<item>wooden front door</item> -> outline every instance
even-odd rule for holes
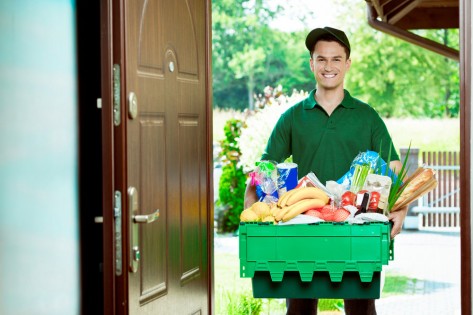
[[[114,153],[114,169],[116,189],[122,190],[123,228],[123,273],[115,280],[117,313],[134,314],[210,314],[211,240],[212,220],[211,201],[211,129],[209,33],[210,0],[115,0],[111,9],[114,17],[113,28],[114,64],[120,64],[121,86],[121,126],[115,126]]]

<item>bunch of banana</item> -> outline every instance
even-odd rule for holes
[[[285,222],[310,209],[318,208],[322,207],[328,203],[329,199],[328,195],[321,189],[316,187],[300,187],[289,191],[282,195],[277,204],[278,210],[275,211],[274,216],[276,220]]]
[[[240,221],[245,222],[271,222],[275,223],[274,217],[272,213],[277,208],[276,204],[271,206],[264,202],[256,202],[250,207],[242,211],[240,215]]]

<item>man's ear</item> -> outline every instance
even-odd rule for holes
[[[314,65],[314,61],[312,57],[311,57],[309,62],[310,64],[310,68],[312,72],[314,72],[315,66]]]
[[[351,60],[349,57],[346,62],[346,70],[348,71],[350,69],[351,65]]]

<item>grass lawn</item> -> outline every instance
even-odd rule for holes
[[[418,280],[414,278],[410,278],[406,276],[392,273],[393,274],[387,273],[386,277],[386,281],[384,285],[381,297],[385,297],[402,294],[408,295],[416,293],[416,284]]]
[[[243,303],[245,297],[251,296],[252,300],[252,293],[251,278],[240,278],[239,273],[239,259],[237,254],[223,253],[215,252],[215,299],[216,315],[231,315],[231,313],[238,314],[237,312],[231,312],[238,304]],[[266,299],[262,299],[262,310],[261,314],[267,314],[276,315],[285,313],[285,302],[282,300]]]
[[[422,151],[460,151],[460,119],[416,119],[408,118],[406,119],[389,119],[385,120],[387,127],[391,134],[394,143],[397,148],[407,148],[411,142],[413,148],[418,148]]]

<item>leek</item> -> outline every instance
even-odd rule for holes
[[[351,191],[356,194],[357,193],[362,189],[366,179],[369,174],[373,173],[373,169],[371,168],[370,164],[356,164],[350,188],[350,192]]]

